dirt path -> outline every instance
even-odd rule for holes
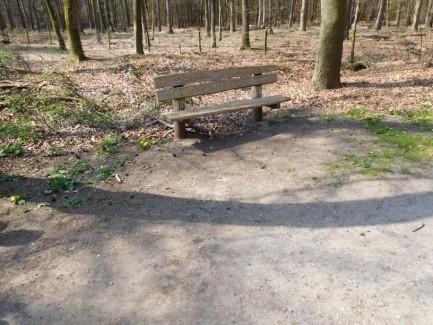
[[[93,185],[79,192],[87,201],[75,210],[61,209],[43,195],[43,180],[27,178],[6,183],[7,191],[30,192],[31,202],[17,207],[3,199],[0,212],[0,324],[324,324],[431,324],[433,320],[433,252],[432,248],[433,181],[429,173],[420,176],[395,173],[373,178],[354,175],[341,180],[330,175],[325,166],[339,157],[340,153],[352,150],[350,143],[343,140],[349,133],[359,139],[366,136],[365,131],[338,121],[320,122],[305,118],[271,127],[264,123],[251,132],[219,140],[187,140],[142,153],[122,172],[123,184]]]

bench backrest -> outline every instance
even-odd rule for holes
[[[190,72],[159,76],[154,79],[157,98],[159,101],[164,100],[169,100],[217,93],[229,90],[249,87],[277,82],[277,67],[272,65],[265,66],[255,66],[235,68],[230,68],[218,70]]]

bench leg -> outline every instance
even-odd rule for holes
[[[263,119],[263,114],[262,107],[258,107],[260,108],[254,108],[253,111],[253,117],[254,121],[259,122],[257,121],[262,121]]]
[[[181,139],[185,138],[186,132],[185,126],[185,122],[183,121],[175,121],[174,124],[174,134],[176,139]]]

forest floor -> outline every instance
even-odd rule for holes
[[[16,66],[33,72],[11,77],[11,83],[24,88],[1,94],[0,137],[0,324],[46,324],[50,323],[159,324],[349,324],[431,324],[433,320],[433,222],[433,69],[429,63],[433,41],[431,34],[420,48],[420,38],[405,30],[386,29],[378,33],[361,27],[356,54],[369,68],[361,71],[343,70],[343,89],[317,92],[310,87],[318,38],[318,28],[302,33],[281,28],[270,36],[268,54],[263,52],[263,30],[250,33],[254,51],[237,51],[240,34],[225,35],[217,50],[208,49],[208,39],[203,37],[203,53],[198,53],[196,30],[179,30],[173,35],[158,33],[150,54],[135,57],[130,34],[114,34],[110,51],[106,44],[96,45],[94,34],[84,37],[84,49],[91,60],[75,65],[47,42],[47,35],[34,34],[31,45],[13,43],[7,47],[16,57],[8,59]],[[264,87],[264,93],[290,96],[290,100],[279,111],[266,111],[264,122],[253,123],[247,111],[202,119],[190,126],[188,140],[172,141],[171,129],[157,121],[158,114],[171,108],[168,103],[155,103],[152,77],[163,73],[256,64],[276,64],[279,68],[279,83]],[[241,90],[192,99],[196,106],[248,96],[248,91]],[[345,43],[344,62],[350,51],[350,42]]]

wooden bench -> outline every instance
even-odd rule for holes
[[[262,107],[279,108],[281,103],[286,101],[290,98],[283,96],[276,96],[262,97],[262,85],[277,82],[277,70],[276,66],[267,65],[269,66],[257,66],[234,68],[230,68],[219,70],[190,72],[159,76],[154,79],[157,98],[159,101],[168,100],[173,100],[174,112],[164,114],[160,117],[174,123],[175,138],[185,138],[185,122],[190,119],[202,117],[211,115],[252,109],[254,120],[258,121],[262,120]],[[236,101],[208,107],[195,107],[185,110],[185,98],[190,97],[219,93],[224,91],[252,87],[251,99]]]

